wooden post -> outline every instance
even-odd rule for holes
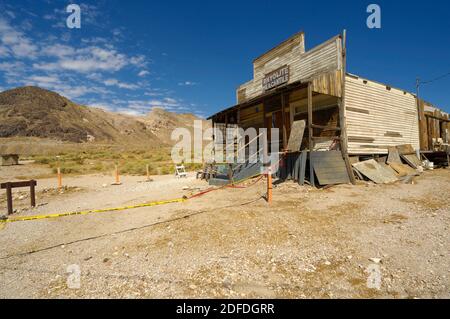
[[[113,184],[117,185],[120,185],[120,181],[119,170],[117,163],[115,166],[115,183]]]
[[[13,210],[12,193],[12,187],[11,183],[7,183],[6,185],[7,199],[7,207],[8,215],[9,215],[13,214]]]
[[[61,170],[59,166],[58,165],[57,171],[58,187],[59,190],[63,189],[62,188],[62,179]]]
[[[149,164],[146,164],[146,169],[147,181],[151,181],[150,175]]]
[[[283,146],[283,150],[286,150],[287,148],[287,134],[285,122],[285,96],[282,92],[281,97],[281,107],[282,113],[281,111],[282,117],[282,130]]]
[[[268,167],[267,180],[267,200],[269,205],[273,204],[272,203],[272,192],[273,188],[272,181],[272,170],[271,166]]]
[[[309,143],[309,160],[310,180],[311,186],[315,187],[315,179],[313,166],[312,161],[312,153],[314,148],[313,133],[313,102],[312,100],[313,96],[312,89],[312,85],[309,81],[307,90],[308,94],[308,121]]]
[[[30,195],[31,203],[31,207],[36,207],[35,190],[35,185],[37,184],[35,180],[32,180],[30,184]]]
[[[345,93],[346,69],[346,56],[347,58],[346,49],[346,30],[344,30],[342,37],[342,69],[341,98],[339,104],[339,108],[340,126],[341,130],[340,139],[341,151],[346,167],[348,175],[352,184],[356,184],[356,182],[352,167],[348,155],[348,143],[346,125],[346,114]]]

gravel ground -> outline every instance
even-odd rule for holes
[[[325,190],[318,190],[288,182],[274,188],[274,203],[269,207],[262,197],[265,191],[265,182],[261,181],[247,188],[223,189],[186,202],[131,210],[9,224],[0,231],[0,297],[49,298],[317,298],[450,298],[450,202],[450,170],[427,171],[412,184],[374,185],[369,183],[336,186]],[[28,198],[16,199],[20,216],[119,206],[175,198],[205,189],[207,185],[190,175],[187,179],[176,179],[172,176],[157,176],[153,182],[145,183],[138,177],[124,177],[122,186],[111,186],[111,176],[95,175],[65,179],[67,188],[63,193],[53,190],[55,179],[38,180],[38,203],[45,204],[34,210],[26,209]],[[80,269],[80,288],[70,290],[68,283],[70,264]],[[5,204],[0,196],[0,207],[2,211]]]

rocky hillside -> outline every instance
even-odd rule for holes
[[[154,109],[148,116],[138,117],[125,115],[76,104],[54,92],[35,87],[23,87],[0,93],[0,138],[21,137],[33,137],[50,139],[58,141],[77,143],[114,143],[129,144],[150,143],[155,146],[171,145],[170,134],[175,127],[185,127],[192,129],[194,120],[199,119],[191,114],[179,114],[167,112],[162,109]]]

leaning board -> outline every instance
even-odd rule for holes
[[[300,151],[306,123],[304,120],[300,120],[302,121],[297,121],[293,122],[292,126],[288,143],[287,150],[290,152],[298,152]]]
[[[340,151],[326,151],[322,152],[311,152],[311,159],[314,171],[320,185],[330,185],[343,184],[350,183],[350,181],[347,170],[344,160]]]

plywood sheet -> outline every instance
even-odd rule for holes
[[[401,177],[411,175],[416,175],[417,173],[414,169],[407,165],[406,164],[390,163],[389,166],[396,171],[399,176]]]
[[[388,156],[387,163],[389,164],[394,163],[398,164],[402,164],[402,162],[397,148],[395,147],[389,147],[388,150]]]
[[[406,144],[404,145],[398,145],[397,148],[400,155],[404,155],[413,154],[415,153],[413,146],[410,144]]]
[[[380,184],[391,183],[397,181],[398,179],[392,171],[384,167],[374,160],[370,160],[366,161],[353,164],[353,167],[360,172],[360,173],[379,185]]]
[[[422,166],[422,164],[418,157],[414,154],[409,154],[411,155],[403,155],[401,156],[409,165],[415,169],[416,169],[420,166]]]
[[[302,121],[295,121],[293,122],[287,147],[290,152],[298,152],[300,151],[306,123],[304,120],[300,120]]]
[[[311,152],[311,159],[314,171],[320,185],[330,185],[343,184],[350,183],[350,181],[344,160],[340,151],[327,151],[325,152]]]

